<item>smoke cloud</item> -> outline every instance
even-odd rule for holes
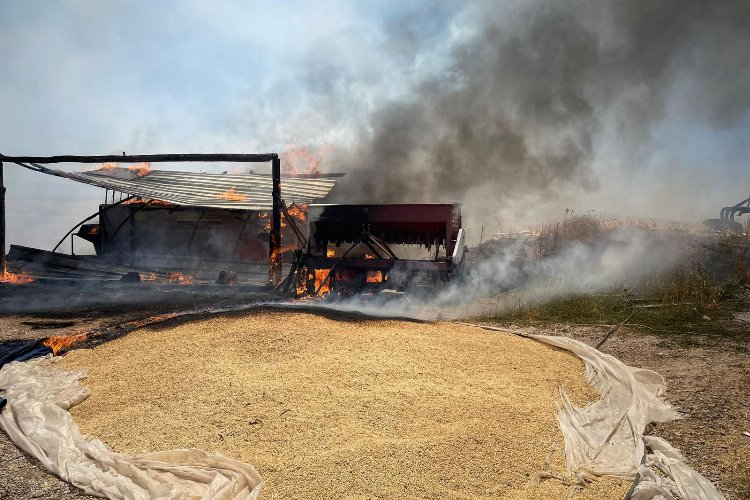
[[[348,311],[360,311],[371,315],[398,316],[429,320],[503,313],[523,305],[541,303],[572,294],[587,294],[613,290],[619,285],[624,290],[636,291],[646,284],[644,280],[661,276],[682,262],[689,238],[688,233],[628,228],[623,226],[594,239],[570,241],[546,257],[533,254],[540,243],[539,236],[529,232],[507,233],[493,244],[494,250],[467,263],[464,274],[458,279],[426,291],[417,284],[407,290],[406,296],[395,300],[386,293],[369,297],[354,296],[326,302],[324,307]]]
[[[624,176],[647,166],[653,151],[652,131],[667,119],[689,120],[691,126],[717,131],[731,129],[747,117],[750,106],[750,72],[746,70],[750,57],[750,3],[742,1],[578,1],[541,0],[529,2],[476,2],[457,14],[444,36],[451,38],[449,62],[402,97],[381,103],[366,121],[354,146],[338,153],[333,162],[351,170],[336,191],[339,200],[362,202],[415,202],[462,201],[475,224],[474,239],[479,239],[478,223],[487,223],[487,213],[550,198],[595,190],[608,177]],[[421,26],[414,16],[392,25],[393,43],[411,60],[418,60],[423,41],[412,33]]]

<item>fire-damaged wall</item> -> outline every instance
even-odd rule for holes
[[[138,204],[100,205],[99,226],[99,243],[97,253],[108,260],[125,264],[159,268],[177,268],[246,269],[248,263],[267,265],[268,245],[265,214],[256,211]]]

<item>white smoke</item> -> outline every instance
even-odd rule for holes
[[[629,288],[636,287],[648,278],[661,275],[673,269],[682,256],[683,234],[621,228],[608,233],[604,237],[592,242],[574,241],[547,258],[531,255],[537,242],[537,236],[526,232],[506,236],[495,252],[479,258],[468,265],[463,276],[427,296],[414,285],[403,297],[384,294],[361,297],[350,297],[337,300],[332,297],[322,302],[326,307],[346,311],[357,311],[377,316],[399,316],[426,320],[452,318],[489,313],[500,313],[521,303],[538,303],[573,294],[597,293],[620,287]]]

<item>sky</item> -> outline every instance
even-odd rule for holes
[[[688,221],[717,217],[720,208],[746,198],[750,189],[750,133],[748,52],[729,49],[745,46],[750,29],[735,24],[726,29],[721,11],[715,24],[685,23],[694,29],[676,38],[667,55],[654,64],[669,65],[669,72],[639,79],[602,61],[580,68],[602,81],[594,85],[580,83],[586,114],[567,114],[556,124],[555,102],[546,105],[543,97],[568,81],[537,88],[535,83],[556,73],[552,63],[540,74],[533,63],[559,44],[539,45],[536,25],[569,26],[559,36],[578,40],[582,33],[598,37],[594,46],[617,45],[619,24],[632,19],[605,11],[570,17],[587,2],[573,1],[565,13],[542,1],[497,0],[493,2],[393,1],[104,1],[0,0],[0,153],[22,155],[200,152],[283,152],[294,146],[333,149],[321,164],[324,171],[348,172],[349,201],[372,201],[351,186],[387,176],[397,186],[400,172],[413,172],[397,199],[409,202],[412,184],[416,201],[456,201],[464,203],[465,222],[475,239],[484,225],[489,233],[560,217],[568,207],[577,211]],[[103,190],[5,165],[8,242],[50,249],[72,225],[96,211],[104,196]],[[474,167],[456,164],[433,166],[434,152],[455,135],[460,124],[446,114],[467,102],[476,110],[461,119],[474,136],[481,136],[484,113],[513,118],[504,121],[540,165],[533,181],[518,181],[533,162],[513,163],[512,155],[474,155],[479,180],[450,190],[443,184],[422,183],[419,178],[449,179],[453,167],[464,179]],[[559,167],[543,163],[571,141],[590,143],[575,164]],[[385,155],[383,146],[401,139],[398,122],[423,133],[408,143],[411,150]],[[580,60],[576,51],[589,47],[584,36],[581,44],[566,44],[550,63]],[[715,42],[728,49],[706,61],[703,52]],[[492,134],[488,139],[468,143],[493,150]],[[487,62],[498,71],[488,80],[482,72]],[[221,172],[225,165],[192,166]],[[712,94],[732,96],[718,102]],[[448,156],[467,157],[459,149]],[[536,100],[526,99],[529,85]],[[69,170],[91,168],[66,164]]]

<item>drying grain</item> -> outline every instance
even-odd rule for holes
[[[582,363],[574,356],[528,339],[455,324],[333,318],[308,313],[267,311],[217,317],[164,328],[147,328],[93,349],[67,353],[58,366],[87,369],[91,397],[71,410],[82,431],[98,437],[117,451],[134,452],[190,447],[219,452],[255,465],[266,481],[263,498],[498,498],[564,498],[578,487],[564,468],[563,442],[554,413],[560,384],[578,405],[596,399],[596,393],[585,382]],[[576,494],[576,498],[622,498],[630,484],[620,480],[599,478]]]

